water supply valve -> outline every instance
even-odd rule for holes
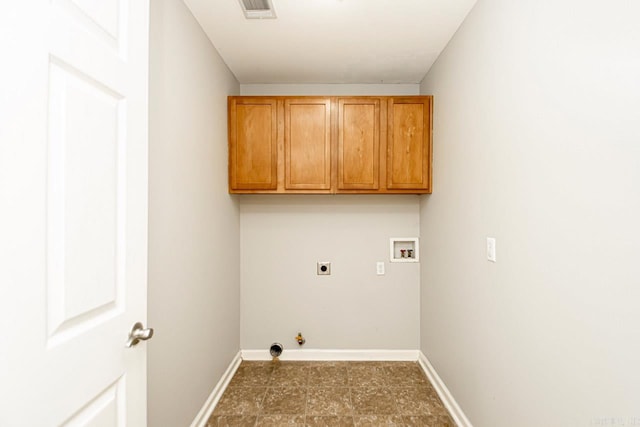
[[[307,340],[303,337],[301,332],[299,332],[295,339],[301,347],[306,341]]]

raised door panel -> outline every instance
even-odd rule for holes
[[[288,98],[284,100],[285,118],[285,190],[331,190],[331,141],[330,98]]]
[[[230,157],[230,190],[275,190],[277,186],[277,104],[276,99],[241,99],[231,98],[229,107],[230,133],[229,143]]]
[[[375,190],[379,188],[380,142],[380,99],[366,99],[340,98],[338,102],[338,190]]]
[[[393,98],[389,99],[388,120],[388,147],[387,170],[387,188],[403,190],[425,190],[430,191],[431,177],[431,97],[421,97],[417,98]]]

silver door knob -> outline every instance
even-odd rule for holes
[[[128,348],[132,347],[138,344],[142,340],[147,340],[153,337],[154,330],[151,328],[144,329],[142,323],[136,322],[132,328],[129,334],[129,338],[127,341],[125,346]]]

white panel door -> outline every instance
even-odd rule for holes
[[[151,342],[125,348],[128,332],[136,321],[146,322],[147,212],[147,172],[148,0],[19,0],[0,2],[0,259],[0,426],[146,426],[146,348]]]

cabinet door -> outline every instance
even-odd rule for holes
[[[277,111],[275,99],[248,98],[233,98],[229,98],[229,146],[230,162],[229,169],[231,190],[275,190],[277,186]]]
[[[380,141],[380,99],[371,99],[342,98],[338,100],[338,190],[375,190],[379,188]]]
[[[285,190],[331,190],[331,155],[330,98],[288,98],[284,100],[285,118]]]
[[[430,191],[431,187],[431,113],[432,97],[414,97],[410,98],[389,98],[388,114],[387,189],[417,189]]]

